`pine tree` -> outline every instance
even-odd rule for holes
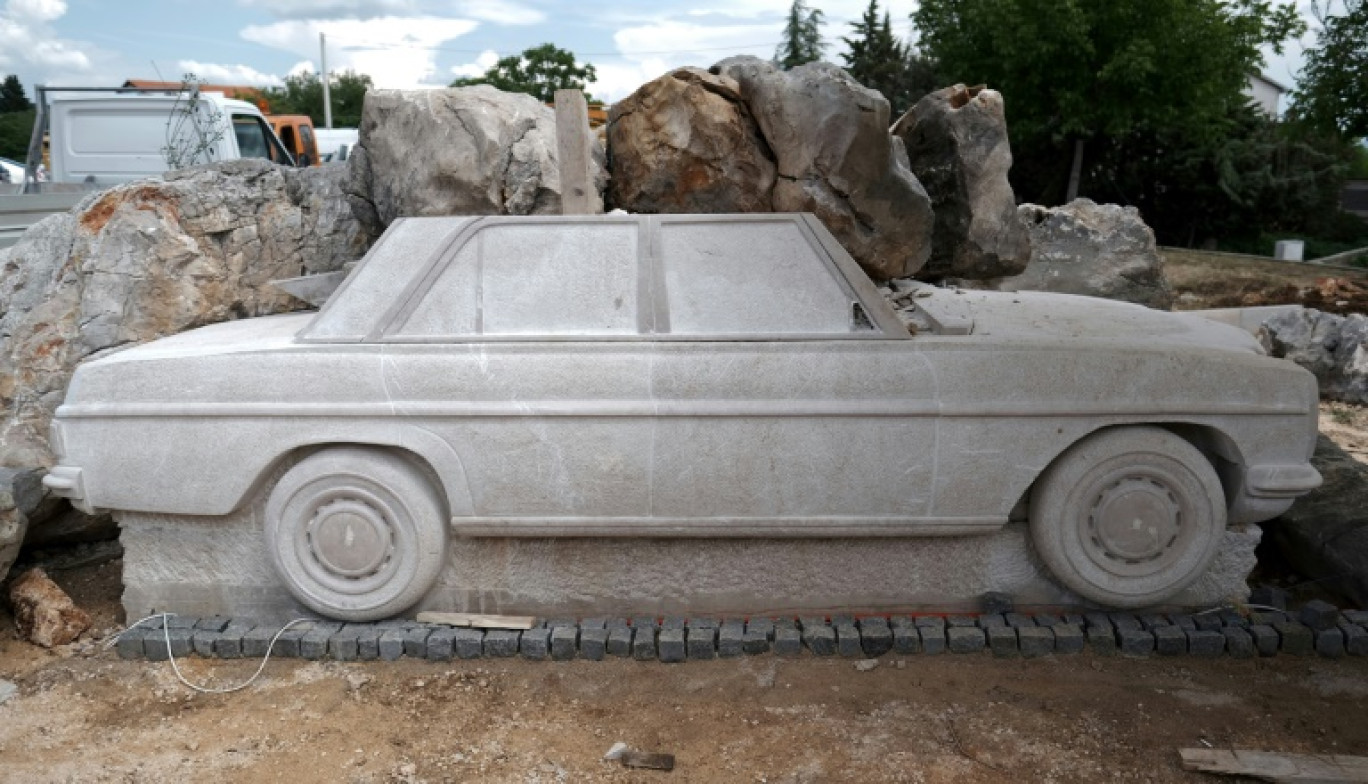
[[[880,20],[877,0],[872,0],[860,21],[851,23],[853,37],[842,37],[849,50],[842,55],[849,75],[863,85],[879,91],[892,103],[895,114],[903,107],[898,104],[905,98],[903,84],[908,58],[907,47],[893,36],[889,14],[885,12]]]
[[[16,75],[11,74],[6,76],[0,86],[0,113],[25,112],[34,107],[27,97],[20,81]]]
[[[790,10],[783,34],[783,39],[776,51],[774,60],[784,70],[821,59],[825,45],[821,37],[820,28],[824,13],[819,9],[809,9],[804,0],[794,0]]]

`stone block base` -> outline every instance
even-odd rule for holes
[[[991,534],[945,538],[780,540],[536,539],[453,539],[448,564],[437,586],[413,609],[561,617],[657,615],[718,616],[891,612],[976,612],[982,593],[1002,592],[1024,607],[1083,606],[1087,603],[1055,583],[1032,554],[1026,524],[1011,524]],[[218,615],[271,623],[313,615],[294,600],[277,577],[266,553],[258,511],[228,517],[184,518],[126,513],[118,516],[124,550],[124,607],[131,621],[159,611],[203,617]],[[1203,608],[1248,597],[1247,575],[1253,568],[1261,530],[1251,525],[1228,531],[1212,570],[1175,600],[1172,607]]]

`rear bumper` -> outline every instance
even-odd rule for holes
[[[1318,488],[1322,483],[1320,472],[1308,463],[1299,464],[1267,465],[1252,466],[1247,470],[1245,483],[1246,491],[1249,495],[1260,498],[1296,498]]]
[[[74,507],[89,514],[94,512],[86,497],[83,474],[79,467],[63,465],[58,465],[49,470],[42,480],[43,484],[52,494],[69,500]]]

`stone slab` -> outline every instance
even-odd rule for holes
[[[997,591],[1013,595],[1017,605],[1087,606],[1080,598],[1055,584],[1031,552],[1025,524],[1010,524],[995,532],[973,536],[872,539],[543,539],[452,538],[447,566],[434,589],[409,612],[427,610],[537,616],[682,615],[796,615],[846,608],[877,613],[915,611],[976,612],[986,592]],[[260,519],[250,511],[226,517],[187,518],[127,513],[119,514],[124,551],[124,607],[129,617],[143,617],[153,610],[205,617],[220,615],[273,624],[315,615],[293,599],[275,574],[266,554]],[[1254,549],[1262,535],[1256,525],[1228,531],[1213,569],[1174,601],[1177,606],[1206,607],[1247,596],[1246,577],[1255,564]]]

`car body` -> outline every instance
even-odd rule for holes
[[[1209,564],[1225,525],[1272,519],[1321,480],[1309,463],[1316,435],[1317,387],[1313,376],[1292,363],[1266,357],[1246,332],[1196,317],[1069,295],[968,291],[922,286],[906,294],[911,329],[817,219],[809,215],[612,215],[586,217],[417,218],[397,220],[319,312],[257,318],[205,327],[84,363],[54,419],[52,445],[59,458],[46,484],[81,508],[212,517],[268,496],[265,529],[278,568],[304,604],[334,617],[366,618],[398,613],[422,595],[448,535],[510,537],[815,537],[961,535],[992,531],[1038,507],[1071,522],[1031,521],[1062,541],[1035,540],[1063,582],[1099,604],[1151,604],[1187,585]],[[386,570],[421,583],[370,596]],[[1113,475],[1087,475],[1115,462]]]

